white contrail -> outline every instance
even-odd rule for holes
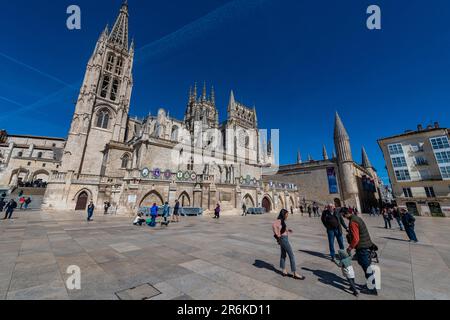
[[[135,59],[136,63],[142,63],[147,60],[177,48],[186,43],[190,42],[195,38],[200,36],[206,31],[210,31],[214,28],[222,24],[231,22],[234,19],[241,17],[252,10],[257,9],[270,0],[235,0],[225,4],[194,21],[167,35],[160,39],[146,45],[138,49]]]
[[[0,57],[2,57],[8,60],[26,68],[37,73],[63,85],[71,87],[71,85],[64,81],[58,78],[38,69],[14,58],[1,52],[0,53]]]

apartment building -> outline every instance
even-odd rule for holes
[[[401,134],[380,139],[378,143],[385,159],[394,197],[398,205],[407,209],[412,213],[423,216],[450,216],[450,152],[449,133],[447,128],[441,128],[437,122],[432,125],[425,127],[419,125],[415,131],[408,130]]]

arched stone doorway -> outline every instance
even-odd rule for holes
[[[180,204],[181,207],[190,207],[191,205],[191,201],[189,196],[187,192],[183,192],[179,197],[178,200]]]
[[[287,209],[291,210],[292,209],[290,208],[295,209],[295,203],[291,195],[289,198],[289,208]]]
[[[281,195],[279,195],[278,200],[278,206],[280,210],[283,209],[285,209],[285,206],[283,198]]]
[[[243,204],[245,204],[247,208],[255,208],[255,203],[253,199],[250,194],[248,194],[244,197],[243,202]]]
[[[262,206],[265,210],[268,213],[272,211],[272,207],[270,199],[268,197],[264,197],[262,201]]]
[[[34,172],[32,180],[33,181],[41,180],[43,182],[48,182],[48,181],[50,174],[45,170],[41,170]]]
[[[14,170],[11,175],[9,185],[12,186],[17,186],[17,185],[26,181],[29,173],[29,171],[25,169],[16,169],[18,170]]]
[[[86,191],[82,191],[78,196],[77,199],[76,206],[75,210],[77,211],[86,210],[89,197],[88,193]]]
[[[155,202],[157,206],[162,206],[164,202],[162,197],[159,193],[155,191],[152,191],[146,195],[141,202],[140,207],[152,207]]]

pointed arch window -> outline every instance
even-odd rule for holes
[[[177,126],[173,126],[171,136],[171,140],[174,141],[178,141],[179,129],[179,127]]]
[[[115,72],[116,74],[120,76],[122,74],[123,66],[123,60],[122,58],[118,58],[116,63]]]
[[[108,129],[108,127],[110,119],[110,114],[107,109],[102,109],[104,110],[99,111],[97,115],[97,121],[96,126],[99,128]]]
[[[130,155],[128,154],[124,154],[122,158],[121,168],[123,169],[127,169],[128,167],[128,166],[130,159]]]
[[[102,98],[106,98],[108,93],[111,80],[111,77],[108,75],[104,75],[101,87],[101,91],[100,95]]]
[[[105,67],[106,71],[112,72],[114,68],[114,65],[115,57],[113,53],[109,53],[108,57],[107,58],[106,66]]]
[[[112,85],[110,97],[111,100],[114,101],[117,99],[119,85],[120,83],[118,79],[114,79]]]

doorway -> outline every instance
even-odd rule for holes
[[[414,202],[407,202],[406,205],[408,212],[409,212],[413,215],[415,216],[419,216],[418,207],[417,209],[417,204]]]
[[[264,197],[262,201],[262,206],[265,210],[267,214],[268,213],[272,211],[271,204],[270,200],[266,197]]]
[[[86,210],[87,206],[87,204],[89,196],[88,196],[87,192],[84,191],[78,196],[75,210],[77,211]]]
[[[442,211],[440,204],[436,202],[429,202],[428,205],[430,210],[431,216],[436,217],[443,217],[445,216]]]

